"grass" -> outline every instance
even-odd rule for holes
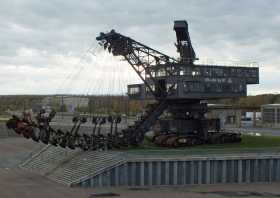
[[[219,153],[231,153],[254,152],[280,152],[280,136],[260,136],[242,135],[242,140],[240,143],[218,144],[198,145],[198,146],[183,148],[169,148],[159,147],[147,140],[144,141],[144,144],[138,147],[132,147],[126,152],[133,154],[142,154],[146,155],[153,154],[167,155],[174,154],[203,154],[214,153],[212,154]]]
[[[9,118],[7,117],[0,117],[0,123],[2,123],[3,121],[3,123],[9,120]]]

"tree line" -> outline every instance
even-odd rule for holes
[[[77,106],[74,110],[80,112],[95,113],[113,113],[136,114],[142,111],[146,104],[152,101],[143,101],[131,100],[126,96],[79,96],[75,95],[74,97],[84,97],[88,98],[88,105],[84,106]],[[66,105],[62,103],[60,98],[65,96],[60,96],[30,95],[12,95],[10,96],[0,96],[0,113],[3,114],[8,110],[15,111],[22,111],[25,109],[31,109],[42,104],[42,101],[47,97],[52,97],[48,105],[57,111],[67,111]],[[262,95],[250,96],[233,99],[213,100],[209,101],[209,103],[223,104],[236,106],[247,107],[259,107],[264,104],[280,103],[280,94],[264,94]]]
[[[131,114],[136,114],[141,111],[148,102],[146,101],[141,101],[131,100],[126,96],[93,96],[75,95],[70,97],[79,97],[88,98],[88,104],[86,105],[77,106],[74,110],[77,112],[92,113],[110,113]],[[63,103],[63,97],[68,97],[70,95],[60,96],[52,95],[54,96],[46,95],[13,95],[11,96],[0,96],[0,114],[4,114],[8,111],[23,111],[27,109],[32,109],[44,106],[48,106],[56,111],[60,112],[64,112],[68,111],[66,104]],[[43,102],[46,98],[50,98],[47,103]]]

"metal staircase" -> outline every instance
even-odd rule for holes
[[[22,164],[21,165],[22,168],[33,172],[37,172],[43,175],[47,174],[49,172],[63,162],[72,157],[76,154],[80,153],[82,151],[77,150],[63,149],[59,147],[55,147],[51,145],[47,145],[37,153],[27,160]]]
[[[33,155],[30,159],[27,160],[20,166],[24,169],[29,171],[36,172],[49,178],[59,183],[65,184],[70,186],[78,183],[88,178],[96,175],[105,170],[109,169],[126,162],[126,161],[121,152],[113,151],[93,151],[83,152],[80,150],[74,150],[66,149],[59,147],[55,147],[51,145],[47,145],[37,153]]]
[[[62,165],[58,168],[49,174],[48,175],[49,178],[59,183],[62,183],[71,186],[80,183],[80,182],[96,175],[107,169],[113,168],[113,167],[121,164],[125,162],[125,161],[120,152],[108,151],[109,152],[99,151],[95,151],[93,152],[89,151],[77,156],[70,161]]]

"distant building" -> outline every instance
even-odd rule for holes
[[[207,112],[207,117],[210,118],[220,119],[220,125],[223,130],[225,126],[226,125],[236,125],[236,119],[237,121],[236,114],[236,110],[233,109],[232,106],[228,105],[220,104],[208,104],[209,112]]]
[[[85,97],[75,97],[65,96],[67,97],[63,97],[63,101],[62,101],[65,106],[66,104],[66,107],[69,113],[70,112],[74,112],[76,108],[81,107],[87,107],[89,104],[89,98]]]
[[[41,103],[41,106],[51,106],[56,105],[61,106],[65,105],[67,112],[73,112],[79,107],[87,107],[89,104],[89,98],[80,96],[48,96],[44,98]]]
[[[262,115],[262,121],[264,126],[273,127],[277,128],[280,127],[280,104],[265,104],[267,105],[262,105],[261,109]]]
[[[40,104],[35,104],[41,107],[42,106],[47,106],[51,105],[54,100],[56,97],[54,96],[47,96],[42,99]]]
[[[260,108],[256,107],[249,107],[235,106],[220,104],[208,104],[209,113],[208,111],[207,114],[207,118],[219,118],[221,122],[221,124],[220,122],[221,128],[232,127],[253,127],[261,125],[260,121],[261,117]]]

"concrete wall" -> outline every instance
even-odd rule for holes
[[[155,160],[149,159],[137,160],[133,160],[109,170],[106,171],[94,177],[86,179],[80,182],[79,186],[86,187],[121,186],[140,186],[163,185],[177,185],[200,184],[232,183],[270,182],[280,182],[280,156],[259,156],[257,157],[241,157],[227,158],[223,157],[219,158],[204,158],[188,160],[181,159],[167,160],[169,159]]]

